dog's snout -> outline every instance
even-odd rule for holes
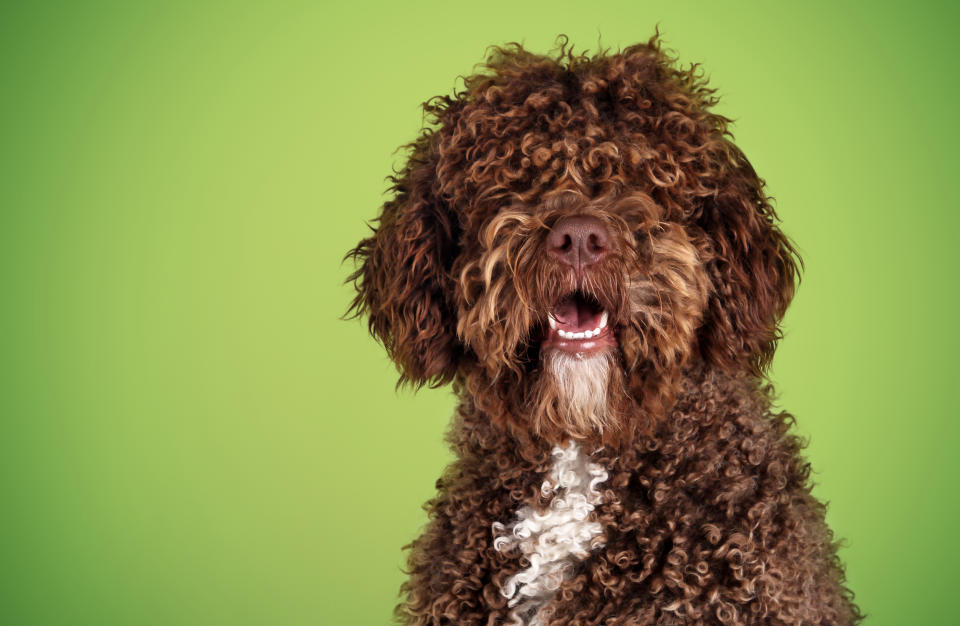
[[[597,217],[581,216],[562,218],[554,226],[547,238],[546,242],[549,253],[555,258],[579,271],[603,258],[608,252],[610,243],[608,231],[602,222]]]

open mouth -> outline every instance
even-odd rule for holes
[[[616,345],[616,340],[607,312],[593,296],[575,292],[561,299],[548,316],[549,323],[545,339],[542,344],[542,348],[554,348],[581,355],[604,350]]]

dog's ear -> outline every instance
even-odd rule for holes
[[[358,266],[348,280],[353,282],[357,292],[349,311],[354,316],[367,315],[370,332],[381,341],[401,373],[400,383],[437,386],[450,381],[456,372],[460,349],[456,336],[456,320],[452,300],[453,283],[449,270],[456,253],[459,225],[448,207],[436,194],[436,158],[431,146],[432,133],[426,132],[411,147],[412,151],[403,170],[391,177],[393,197],[382,206],[371,236],[361,241],[347,256]]]
[[[771,360],[781,334],[779,324],[793,296],[803,263],[790,242],[777,225],[778,218],[763,190],[764,184],[740,150],[728,143],[733,169],[722,183],[718,194],[706,201],[698,222],[708,236],[712,249],[707,269],[715,286],[705,316],[700,348],[709,362],[725,368],[745,366],[756,375],[763,374]]]

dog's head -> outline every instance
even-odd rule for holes
[[[352,277],[358,292],[352,310],[368,315],[371,332],[381,340],[408,383],[438,385],[454,380],[483,406],[512,426],[554,438],[623,432],[627,415],[655,418],[666,409],[685,370],[701,365],[762,374],[775,349],[779,322],[793,294],[799,263],[751,165],[730,139],[726,118],[709,112],[716,99],[694,67],[680,70],[655,39],[614,54],[574,55],[562,45],[557,56],[535,56],[517,45],[494,49],[482,72],[466,79],[463,91],[424,104],[431,121],[412,145],[405,167],[392,178],[394,196],[384,204],[374,232],[350,253],[359,265]]]

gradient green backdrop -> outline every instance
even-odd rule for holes
[[[394,393],[395,371],[360,323],[338,321],[351,295],[340,260],[376,213],[397,146],[412,139],[420,124],[419,102],[452,89],[457,75],[469,73],[488,45],[517,39],[542,52],[564,31],[578,47],[621,46],[648,38],[657,24],[684,61],[700,61],[724,97],[719,111],[736,119],[736,139],[768,183],[787,231],[796,241],[808,265],[773,372],[783,406],[797,415],[834,530],[845,539],[849,581],[872,624],[956,624],[958,431],[956,420],[958,84],[957,12],[945,3],[721,2],[493,2],[299,3],[5,3],[0,12],[0,271],[3,291],[0,414],[0,623],[12,625],[106,625],[385,624],[401,580],[401,550],[425,520],[420,508],[449,456],[441,440],[453,402],[447,390]]]

